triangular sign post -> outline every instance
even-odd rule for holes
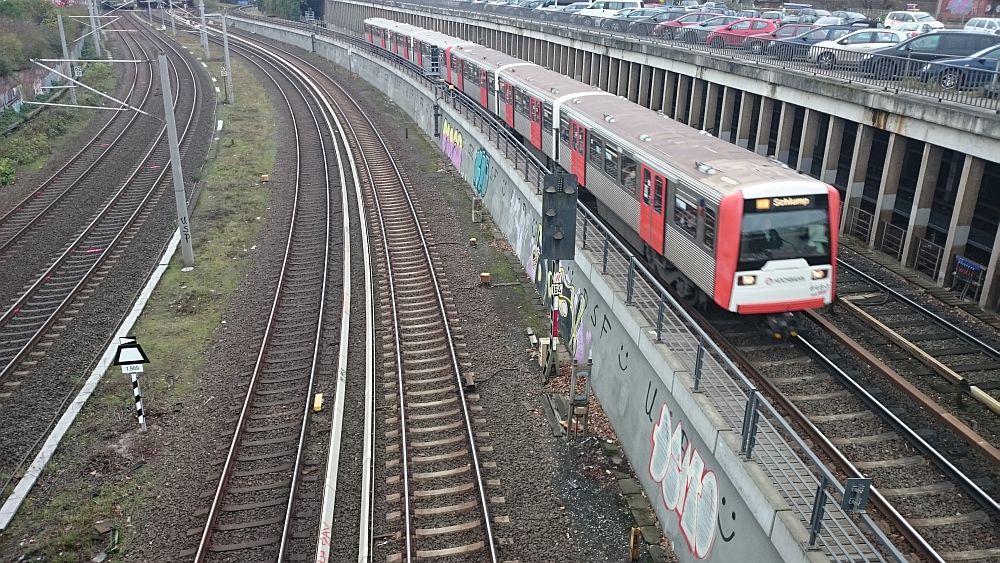
[[[120,342],[116,351],[113,363],[116,366],[123,366],[150,363],[148,357],[133,335],[119,338]]]

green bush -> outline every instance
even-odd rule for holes
[[[7,158],[0,158],[0,186],[4,186],[13,183],[16,177],[15,168],[15,163],[11,160]]]

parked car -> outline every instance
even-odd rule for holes
[[[760,18],[745,18],[712,31],[706,38],[705,43],[715,48],[728,47],[741,47],[745,45],[746,40],[749,36],[770,33],[778,28],[777,23],[771,20]]]
[[[994,18],[978,17],[970,19],[965,25],[963,30],[967,31],[992,34],[996,34],[1000,33],[1000,18]]]
[[[958,89],[975,88],[989,85],[994,82],[997,66],[1000,62],[1000,45],[995,45],[966,57],[945,58],[934,62],[924,64],[920,69],[920,79],[925,82],[935,82],[943,89]]]
[[[926,23],[908,22],[898,25],[895,29],[906,32],[909,37],[915,37],[922,34],[934,31],[933,27]]]
[[[645,20],[656,15],[667,11],[663,8],[646,8],[634,9],[628,8],[609,18],[601,21],[601,27],[613,31],[626,31],[632,23]]]
[[[841,10],[830,12],[829,16],[836,17],[849,21],[848,22],[868,19],[864,14],[857,12]]]
[[[698,0],[680,0],[682,1],[674,5],[684,8],[687,11],[692,12],[697,11],[701,11],[701,6]]]
[[[862,56],[876,49],[906,40],[905,32],[888,29],[862,29],[846,34],[838,39],[819,42],[812,46],[808,53],[807,59],[821,68],[828,69],[838,66],[855,66],[862,60]]]
[[[583,16],[595,18],[604,18],[609,17],[622,10],[628,8],[638,9],[643,7],[641,0],[593,0],[589,6],[577,12],[576,16]]]
[[[685,10],[674,7],[659,10],[653,15],[630,22],[627,29],[628,32],[637,35],[655,35],[655,29],[659,24],[677,19],[688,13]]]
[[[853,31],[858,31],[858,27],[847,25],[823,26],[797,36],[772,42],[765,50],[765,54],[772,55],[779,60],[789,60],[806,59],[812,45],[825,41],[836,40]]]
[[[1000,35],[993,35],[957,30],[943,30],[906,39],[898,44],[878,49],[872,52],[872,57],[863,61],[860,71],[873,74],[878,79],[887,80],[916,75],[924,63],[956,57],[968,57],[976,53],[1000,44]]]
[[[944,29],[944,24],[936,20],[933,16],[926,12],[904,11],[894,11],[887,14],[884,20],[885,27],[892,29],[903,23],[911,22],[918,23],[927,23],[936,29]]]
[[[679,36],[678,31],[687,26],[696,24],[718,16],[708,12],[690,12],[675,19],[664,22],[658,25],[654,30],[654,35],[662,36],[669,39],[673,39]]]
[[[783,12],[775,10],[769,10],[761,13],[759,18],[771,20],[776,22],[780,22],[784,16]]]
[[[589,5],[589,2],[575,2],[571,0],[546,0],[545,5],[537,9],[548,11],[554,11],[573,12],[578,11]],[[575,9],[570,9],[571,7],[575,7]]]
[[[678,38],[687,43],[704,43],[709,33],[715,30],[741,20],[741,18],[734,16],[717,16],[692,25],[686,26],[682,32],[677,34]]]
[[[743,18],[756,18],[761,17],[761,11],[754,9],[744,9],[739,11],[735,14]]]
[[[814,29],[817,26],[810,24],[789,24],[780,27],[773,32],[751,36],[747,39],[746,46],[748,50],[754,53],[765,53],[772,43],[779,40],[790,39]]]

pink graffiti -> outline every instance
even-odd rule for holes
[[[671,415],[666,403],[661,406],[659,419],[651,432],[651,454],[648,470],[652,479],[660,484],[662,505],[677,515],[678,527],[690,553],[701,560],[708,557],[715,540],[719,504],[718,483],[713,471],[705,469],[704,461],[690,439],[684,444],[684,434],[681,420],[671,428]]]

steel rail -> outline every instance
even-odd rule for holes
[[[286,288],[295,232],[302,227],[297,221],[302,190],[303,165],[301,155],[302,149],[299,123],[285,89],[278,82],[252,55],[246,58],[257,65],[277,87],[286,105],[291,120],[296,150],[296,177],[292,213],[279,277],[262,342],[238,419],[236,428],[228,450],[221,477],[217,486],[195,556],[195,562],[203,562],[211,546],[212,534],[227,486],[232,473],[236,455],[261,376],[262,367],[269,351],[279,310],[279,304]],[[286,546],[293,505],[295,485],[302,454],[312,389],[318,364],[319,343],[322,330],[328,267],[324,268],[319,308],[307,389],[302,427],[300,432],[293,469],[293,482],[290,488],[282,528],[278,560],[282,560]],[[305,94],[288,73],[271,60],[276,72],[289,82],[306,104],[318,133],[320,128],[314,111]],[[324,245],[324,265],[328,262],[330,243],[327,235]],[[324,147],[324,170],[327,186],[329,183],[329,171]],[[327,231],[329,234],[330,200],[327,195]]]
[[[101,223],[113,211],[117,211],[114,206],[128,192],[132,182],[143,170],[143,166],[152,156],[165,138],[166,127],[164,125],[134,171],[126,178],[121,187],[85,228],[38,278],[0,317],[0,327],[4,326],[19,313],[21,309],[62,265],[76,252],[77,248]],[[45,332],[72,301],[109,254],[108,250],[119,242],[154,195],[170,167],[164,166],[150,184],[149,190],[126,220],[117,234],[99,254],[89,269],[82,274],[76,283],[15,355],[10,359],[6,365],[0,366],[0,382],[8,375],[43,336]],[[194,73],[187,59],[175,52],[178,57],[182,60],[192,79],[192,87],[195,91],[191,99],[198,100],[197,83]],[[181,135],[181,143],[186,140],[195,113],[193,104]],[[175,108],[179,100],[179,95],[175,99]],[[178,79],[177,92],[181,87]],[[179,77],[175,67],[174,72]]]

